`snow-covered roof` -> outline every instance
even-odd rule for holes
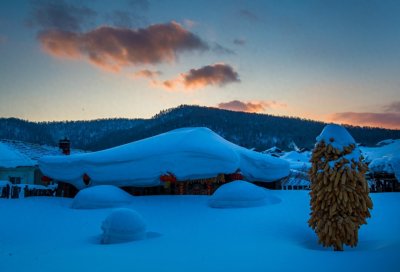
[[[400,181],[400,155],[396,155],[398,156],[390,156],[392,157],[385,156],[381,158],[377,158],[371,161],[370,165],[369,163],[369,168],[371,172],[383,172],[391,174],[395,174],[397,180]]]
[[[391,138],[390,140],[386,140],[382,141],[377,144],[377,147],[360,147],[361,150],[364,156],[366,161],[369,162],[373,161],[374,159],[386,157],[392,157],[397,155],[400,154],[400,139],[392,140]]]
[[[291,178],[283,180],[281,184],[282,187],[295,186],[304,186],[306,187],[310,186],[310,181],[306,179],[297,178],[291,177]]]
[[[262,152],[262,153],[267,154],[271,154],[282,153],[282,150],[279,148],[275,146],[274,146],[270,148]]]
[[[365,158],[365,161],[370,162],[369,166],[370,172],[379,172],[394,173],[398,181],[400,181],[400,139],[394,140],[390,139],[379,142],[376,147],[360,147],[361,150]]]
[[[99,185],[110,184],[118,186],[155,186],[160,184],[160,176],[169,172],[175,175],[178,180],[187,180],[214,177],[221,173],[233,173],[239,170],[248,181],[272,181],[287,176],[289,172],[289,165],[286,161],[243,148],[228,141],[209,129],[200,127],[201,128],[184,128],[175,130],[142,140],[105,150],[86,154],[79,154],[68,156],[49,156],[39,159],[39,166],[44,174],[55,179],[70,183],[79,188],[85,187],[82,178],[85,173],[91,178],[91,185]]]
[[[306,171],[311,168],[310,157],[311,159],[311,152],[307,151],[308,152],[304,152],[290,151],[291,152],[287,152],[283,155],[280,158],[285,160],[289,162],[290,166],[290,170],[291,169],[305,170]]]
[[[0,167],[7,168],[12,168],[19,167],[34,166],[38,165],[38,159],[44,156],[53,155],[62,155],[61,150],[57,147],[52,146],[29,143],[20,141],[0,139]],[[71,154],[84,152],[79,150],[74,149],[71,150]]]

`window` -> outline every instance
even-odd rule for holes
[[[13,184],[21,184],[21,179],[22,181],[21,177],[9,177],[9,181]]]

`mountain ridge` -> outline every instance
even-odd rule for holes
[[[81,121],[32,122],[14,118],[0,118],[0,138],[25,141],[42,144],[57,144],[58,140],[65,137],[70,139],[73,147],[88,150],[100,150],[146,138],[174,129],[184,127],[195,127],[199,126],[208,127],[228,140],[242,146],[259,150],[264,150],[274,146],[284,149],[290,149],[293,144],[305,148],[312,148],[315,142],[315,138],[327,123],[294,117],[287,117],[265,114],[238,112],[209,107],[189,105],[182,105],[175,108],[163,110],[149,119],[138,119],[118,118]],[[357,141],[367,145],[373,145],[382,140],[400,138],[400,130],[395,130],[379,128],[349,126],[345,126]]]

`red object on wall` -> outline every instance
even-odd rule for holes
[[[85,173],[84,174],[82,177],[83,181],[85,185],[89,185],[89,184],[91,180],[90,176]]]
[[[163,182],[169,182],[174,183],[178,180],[176,178],[172,173],[168,172],[168,173],[161,176],[160,175],[160,180]]]
[[[47,183],[52,181],[53,179],[49,177],[45,176],[42,176],[41,179],[41,181]]]

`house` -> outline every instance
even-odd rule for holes
[[[392,156],[391,157],[385,156],[381,158],[377,158],[373,160],[369,163],[369,172],[368,177],[370,184],[371,191],[382,192],[387,192],[400,191],[400,185],[399,181],[400,175],[400,156]]]
[[[43,175],[38,166],[38,159],[44,156],[53,155],[65,156],[72,152],[73,154],[83,152],[79,150],[71,150],[69,140],[65,139],[60,141],[59,147],[35,144],[19,141],[2,139],[0,142],[0,180],[10,182],[11,185],[47,185],[52,182],[50,179]]]
[[[39,166],[45,175],[52,178],[72,185],[78,189],[82,189],[94,185],[113,185],[122,187],[134,193],[139,191],[145,194],[165,192],[171,192],[179,194],[193,193],[200,194],[205,193],[210,194],[221,184],[230,179],[244,179],[249,181],[271,182],[289,175],[289,163],[278,158],[256,152],[234,144],[228,141],[209,129],[202,127],[191,127],[178,129],[145,139],[109,149],[91,153],[66,156],[50,156],[42,157],[39,161]]]

